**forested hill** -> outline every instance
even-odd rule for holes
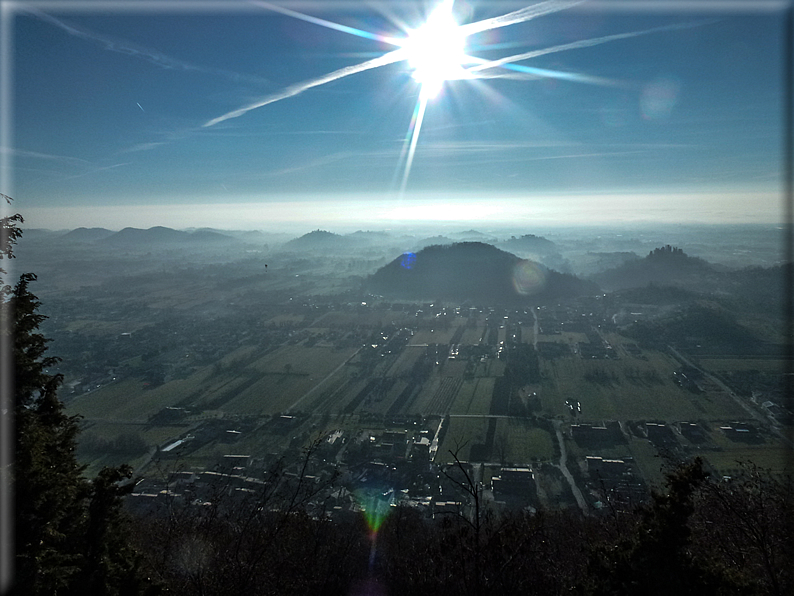
[[[669,245],[652,250],[644,259],[627,262],[620,266],[594,275],[590,278],[606,290],[611,290],[645,286],[649,284],[664,285],[674,285],[700,291],[705,291],[704,284],[707,277],[714,276],[718,274],[714,267],[702,259],[689,256],[681,249]]]
[[[68,242],[88,243],[103,240],[115,234],[117,232],[103,228],[89,228],[81,227],[76,229],[72,230],[61,236],[61,240]]]
[[[559,249],[555,243],[545,238],[531,234],[527,234],[517,238],[515,236],[499,244],[500,247],[508,251],[521,252],[529,252],[536,253],[540,255],[552,254],[558,252]]]
[[[588,294],[599,292],[596,284],[553,271],[537,263],[520,259],[514,255],[487,244],[476,242],[466,242],[443,246],[430,246],[415,254],[405,253],[372,275],[367,284],[369,291],[394,297],[466,300],[496,304],[520,303],[530,297],[535,301]]]
[[[239,243],[237,239],[218,232],[207,230],[199,230],[191,233],[161,226],[157,226],[147,229],[141,229],[129,227],[125,228],[120,231],[104,237],[96,237],[97,243],[128,248],[147,248],[151,246],[159,246],[195,244]],[[87,233],[83,232],[79,237],[87,237]],[[94,236],[101,236],[101,232],[97,232]]]
[[[296,251],[300,252],[307,251],[327,251],[348,250],[354,247],[354,243],[349,238],[330,232],[318,229],[303,235],[287,242],[282,246],[282,250],[287,251]]]

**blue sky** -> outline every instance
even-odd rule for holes
[[[427,102],[409,174],[403,184],[412,113],[416,110],[421,87],[404,61],[344,77],[205,127],[207,123],[293,86],[391,52],[395,46],[306,21],[261,3],[231,2],[26,2],[4,5],[4,27],[13,33],[12,52],[3,59],[13,68],[10,98],[3,107],[14,127],[3,141],[4,188],[33,227],[156,225],[275,228],[279,226],[382,227],[393,221],[467,221],[516,224],[627,221],[779,221],[781,217],[782,77],[782,2],[591,1],[565,8],[550,2],[548,14],[467,37],[466,53],[488,60],[559,46],[583,46],[514,63],[558,74],[549,77],[503,68],[489,68],[487,78],[446,81],[439,95]],[[369,3],[326,0],[276,3],[279,7],[383,36],[402,37],[425,21],[435,3],[394,0]],[[493,18],[538,3],[455,1],[452,12],[459,25]]]

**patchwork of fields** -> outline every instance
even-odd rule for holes
[[[358,307],[355,312],[329,311],[315,317],[286,313],[261,320],[242,344],[207,365],[196,366],[156,386],[135,376],[115,381],[70,400],[69,412],[83,416],[86,433],[108,442],[131,434],[152,450],[199,431],[208,420],[235,430],[244,421],[253,430],[282,415],[299,415],[304,422],[284,436],[263,431],[244,433],[235,445],[212,442],[190,454],[190,462],[198,466],[221,454],[245,451],[254,454],[272,453],[310,439],[323,430],[349,425],[352,418],[371,421],[449,415],[446,431],[435,458],[439,463],[458,459],[516,466],[557,462],[561,449],[550,421],[597,427],[607,421],[650,422],[670,426],[678,440],[676,449],[703,456],[716,470],[726,473],[746,458],[777,471],[787,467],[783,439],[774,433],[762,410],[738,402],[737,397],[704,378],[695,385],[683,385],[677,375],[683,364],[671,353],[640,348],[614,331],[602,337],[610,357],[585,357],[580,351],[590,337],[581,331],[534,333],[532,313],[496,314],[487,310],[460,312],[437,306],[435,314]],[[563,435],[571,465],[586,473],[582,462],[587,455],[629,459],[650,483],[661,479],[660,449],[646,438],[623,427],[626,441],[621,445],[579,447],[568,430]],[[744,369],[773,371],[779,362],[732,359],[705,359],[700,365],[716,374]],[[750,445],[719,429],[736,421],[754,425],[757,439]],[[698,424],[706,439],[696,446],[684,438],[676,425],[684,421]],[[280,344],[256,341],[272,328],[290,328]],[[115,461],[111,455],[94,453],[83,456],[93,467]],[[149,460],[141,453],[132,462],[141,465]]]

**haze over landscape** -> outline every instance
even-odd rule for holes
[[[792,589],[794,401],[792,226],[784,158],[786,76],[783,54],[792,8],[783,1],[548,0],[544,1],[180,1],[84,3],[31,0],[0,5],[2,88],[0,122],[0,311],[3,371],[14,366],[15,388],[3,383],[0,518],[0,592],[13,557],[20,594],[369,594],[744,594],[783,595]],[[15,489],[16,557],[7,543],[8,485]]]

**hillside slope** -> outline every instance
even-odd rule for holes
[[[466,242],[443,246],[430,246],[416,253],[406,253],[374,273],[367,282],[368,289],[375,293],[397,297],[466,300],[491,304],[510,304],[524,302],[531,297],[534,301],[596,293],[598,289],[596,284],[553,271],[535,262],[520,259],[514,255],[487,244],[476,242]]]

